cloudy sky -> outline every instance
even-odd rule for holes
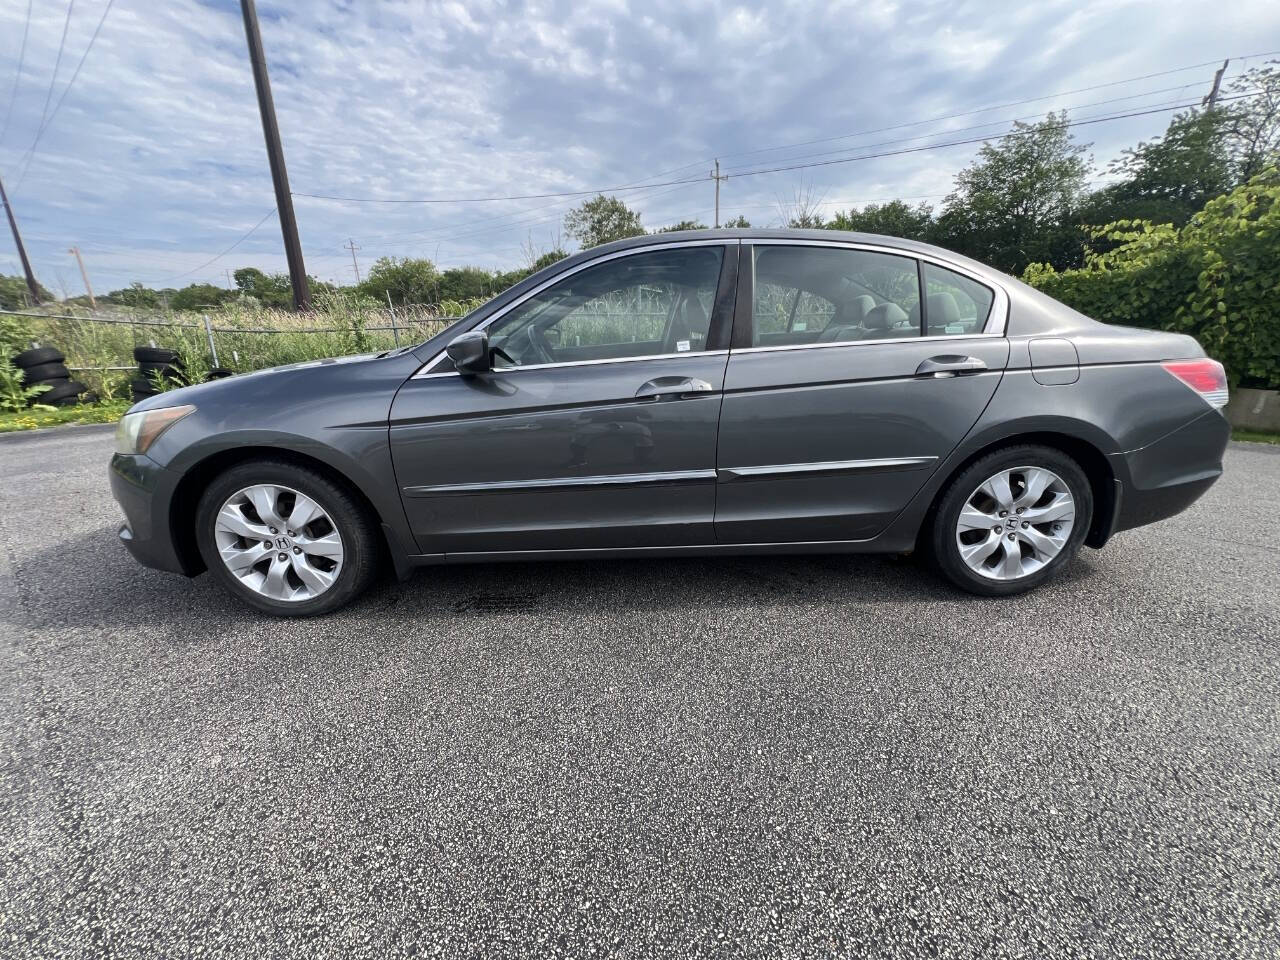
[[[1066,107],[1077,121],[1191,102],[1207,93],[1217,61],[1232,57],[1229,78],[1280,47],[1280,5],[1273,2],[926,2],[794,0],[739,6],[670,0],[525,3],[488,0],[437,3],[336,0],[259,1],[259,10],[308,272],[343,283],[353,279],[347,240],[354,237],[362,267],[381,254],[428,256],[442,265],[514,266],[555,245],[573,197],[423,204],[320,200],[302,194],[384,200],[500,197],[617,187],[649,227],[714,215],[710,163],[718,156],[727,174],[879,154],[891,155],[732,178],[723,185],[721,215],[770,225],[799,193],[823,202],[825,211],[896,197],[937,203],[977,146],[921,147],[1006,131],[1011,121]],[[238,2],[222,0],[71,0],[32,0],[29,25],[27,0],[0,1],[0,112],[12,105],[0,142],[0,168],[41,282],[58,292],[84,289],[67,247],[79,244],[96,288],[226,281],[225,270],[248,264],[282,271],[284,260]],[[1079,126],[1073,133],[1090,148],[1099,175],[1121,148],[1164,129],[1168,112]],[[15,249],[6,232],[0,235],[0,273],[19,273]]]

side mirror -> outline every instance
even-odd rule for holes
[[[492,370],[492,360],[487,333],[481,329],[461,334],[447,344],[446,353],[452,361],[459,374],[472,375]]]

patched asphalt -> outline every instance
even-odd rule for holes
[[[0,957],[182,956],[271,957],[1277,957],[1280,948],[1280,447],[1232,445],[1225,478],[1186,514],[1083,553],[1061,580],[1027,597],[996,602],[957,594],[910,561],[872,557],[696,559],[426,569],[326,619],[290,623],[254,615],[225,597],[206,576],[191,581],[137,567],[114,538],[119,513],[107,490],[108,431],[78,427],[0,441]]]

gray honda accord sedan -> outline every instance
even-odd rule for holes
[[[1228,435],[1225,372],[1191,337],[1101,324],[986,266],[932,246],[884,237],[828,231],[721,230],[643,236],[584,251],[531,276],[423,344],[382,354],[296,364],[162,393],[135,405],[120,422],[110,482],[127,518],[118,535],[140,563],[189,576],[208,570],[231,594],[272,615],[310,615],[334,610],[361,592],[386,562],[404,579],[419,565],[507,560],[736,554],[919,552],[952,584],[977,594],[1002,597],[1036,587],[1060,571],[1082,544],[1100,549],[1114,533],[1174,515],[1195,501],[1219,476]]]

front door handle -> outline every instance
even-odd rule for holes
[[[635,395],[637,399],[657,400],[665,398],[671,399],[686,398],[715,391],[712,384],[704,380],[694,378],[674,376],[657,377],[641,385]]]
[[[958,355],[938,355],[924,360],[920,363],[915,372],[916,377],[927,377],[942,378],[966,375],[971,375],[988,370],[986,363],[977,357]]]

